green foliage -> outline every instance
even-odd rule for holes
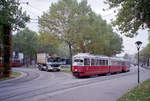
[[[29,21],[29,17],[28,16],[27,17],[25,12],[22,12],[22,9],[18,6],[20,5],[19,0],[1,0],[0,3],[0,39],[2,39],[3,49],[2,53],[3,61],[4,72],[3,75],[4,77],[8,77],[10,76],[10,72],[11,68],[10,69],[11,51],[11,30],[14,30],[25,27],[25,22]]]
[[[141,62],[146,63],[150,57],[150,35],[149,38],[149,42],[146,47],[145,47],[141,50],[139,54],[139,58]],[[136,54],[136,59],[138,59],[138,54]]]
[[[49,33],[55,35],[55,37],[56,37],[60,40],[64,41],[68,43],[71,43],[71,39],[69,39],[70,37],[71,30],[69,26],[70,26],[70,23],[73,18],[74,18],[76,13],[75,14],[77,7],[76,8],[77,3],[76,0],[62,0],[55,4],[52,4],[48,13],[44,13],[42,17],[40,18],[39,19],[40,29],[40,33],[43,32],[41,33],[45,32],[43,33]]]
[[[117,29],[121,31],[121,33],[125,33],[125,35],[129,37],[133,37],[138,34],[138,32],[137,34],[138,29],[143,28],[143,29],[150,28],[150,1],[148,0],[105,0],[106,3],[110,5],[110,8],[117,7],[118,7],[119,11],[117,15],[117,17],[115,21],[113,23],[117,28]]]
[[[68,56],[67,52],[68,52],[67,48],[65,47],[68,46],[64,43],[60,43],[62,42],[59,40],[57,40],[57,38],[51,34],[47,33],[40,32],[39,36],[38,34],[38,39],[40,43],[40,46],[39,50],[45,53],[56,54],[60,56]]]
[[[88,16],[82,16],[76,17],[75,24],[76,22],[76,26],[74,26],[74,28],[76,27],[78,31],[74,36],[74,42],[75,42],[73,46],[77,47],[75,49],[76,52],[89,52],[95,54],[102,54],[110,56],[113,55],[120,53],[122,48],[122,40],[119,36],[119,35],[113,32],[112,29],[111,25],[109,25],[105,22],[107,21],[102,20],[102,18],[94,13],[95,12],[91,12]]]
[[[47,36],[47,34],[41,35],[41,34],[39,35],[35,32],[30,30],[27,28],[25,28],[25,29],[19,32],[14,35],[13,36],[13,50],[16,51],[23,52],[26,57],[31,58],[35,58],[35,57],[38,52],[42,52],[47,53],[54,54],[54,53],[59,55],[62,56],[66,56],[68,51],[66,49],[64,44],[63,43],[59,45],[58,44],[55,40],[51,39],[48,38],[52,38],[48,36],[50,35]]]
[[[66,43],[67,45],[71,45],[72,50],[76,53],[77,52],[88,52],[96,54],[103,54],[111,56],[121,52],[122,46],[122,40],[119,35],[113,32],[111,25],[108,25],[101,17],[101,16],[96,14],[92,11],[90,6],[88,5],[86,0],[82,0],[79,4],[76,0],[60,0],[58,3],[52,4],[48,12],[43,14],[39,19],[40,33],[44,36],[50,35],[48,37],[53,40],[59,40],[59,44],[61,41]],[[51,42],[49,43],[54,43],[52,42]]]
[[[145,62],[143,63],[147,62],[147,61],[150,57],[150,44],[148,44],[145,48],[140,51],[140,57],[139,57],[141,62]],[[137,56],[136,55],[136,57],[137,57]]]
[[[25,12],[22,12],[22,8],[18,6],[20,5],[19,0],[1,0],[0,3],[0,23],[1,27],[3,25],[11,25],[13,29],[24,28],[25,26],[25,22],[29,21],[29,17],[27,16]]]
[[[15,35],[13,37],[13,48],[14,52],[16,50],[20,52],[23,52],[25,56],[29,57],[30,58],[34,57],[36,54],[38,50],[39,46],[39,41],[38,41],[36,32],[34,32],[30,30],[27,28],[23,29],[25,30],[20,31]]]
[[[19,0],[0,0],[0,40],[3,45],[4,46],[9,45],[7,46],[8,48],[5,47],[3,50],[8,52],[10,49],[10,44],[8,43],[11,43],[9,39],[11,39],[10,37],[12,36],[9,36],[11,33],[4,33],[4,29],[5,30],[9,32],[9,30],[15,30],[20,28],[24,28],[25,26],[25,22],[29,21],[29,16],[26,15],[26,12],[23,12],[21,7],[19,6],[20,4]],[[6,37],[7,37],[8,36],[8,38],[3,38]],[[7,58],[8,61],[8,58],[6,57],[3,58]],[[10,29],[5,29],[8,28]],[[7,35],[5,34],[9,34]]]
[[[54,53],[58,52],[56,53],[60,56],[65,56],[69,57],[70,54],[69,53],[68,45],[65,44],[67,43],[62,42],[64,43],[59,44],[59,46],[57,48],[58,51],[54,51],[56,52]]]

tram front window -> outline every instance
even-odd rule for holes
[[[75,59],[73,65],[76,66],[83,66],[83,60],[81,59]]]

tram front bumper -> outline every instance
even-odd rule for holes
[[[86,72],[73,72],[73,75],[76,76],[84,76],[84,73]]]

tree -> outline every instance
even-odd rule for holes
[[[70,58],[72,58],[72,47],[73,41],[72,37],[71,37],[73,33],[72,34],[72,29],[70,28],[71,22],[71,20],[75,18],[77,13],[76,11],[78,6],[77,6],[78,4],[76,0],[62,0],[55,4],[52,4],[48,13],[44,13],[42,17],[40,19],[39,17],[40,30],[40,34],[41,32],[44,33],[49,33],[53,35],[58,39],[65,42],[68,46],[69,48]],[[72,68],[72,63],[71,66]]]
[[[66,44],[65,43],[60,41],[61,40],[57,40],[57,38],[51,34],[47,33],[44,33],[40,32],[38,36],[39,43],[40,43],[39,47],[39,51],[46,53],[55,54],[59,55],[60,56],[68,56],[67,52],[69,51],[66,49]]]
[[[149,38],[149,42],[146,47],[141,50],[140,52],[140,56],[139,57],[141,62],[146,63],[150,57],[150,35]],[[136,57],[137,59],[137,56]]]
[[[11,51],[11,30],[14,29],[23,28],[25,26],[25,22],[29,21],[29,17],[27,17],[25,12],[22,12],[22,10],[19,6],[20,4],[18,0],[17,1],[15,0],[1,0],[0,3],[0,34],[2,37],[3,51],[2,58],[3,56],[3,65],[4,69],[3,72],[3,76],[8,77],[10,73],[10,69],[12,68],[10,68],[11,54],[12,54]]]
[[[83,17],[83,15],[77,16],[74,20],[73,27],[76,31],[76,35],[75,33],[73,37],[74,42],[74,46],[73,44],[74,50],[76,52],[80,52],[84,53],[87,52],[95,54],[101,54],[105,55],[110,56],[120,53],[122,50],[122,40],[118,34],[113,32],[112,27],[112,26],[106,23],[107,22],[103,20],[100,15],[96,15],[94,12],[90,12],[89,15],[85,16],[85,13]]]
[[[52,5],[49,11],[49,12],[43,14],[43,15],[39,20],[40,27],[40,31],[41,35],[48,37],[46,38],[50,37],[50,41],[49,43],[53,43],[51,40],[55,40],[59,39],[61,42],[62,40],[68,44],[68,47],[70,44],[74,52],[88,52],[97,54],[114,55],[121,52],[122,46],[122,40],[119,36],[119,35],[113,32],[112,27],[112,26],[107,24],[106,21],[103,20],[100,15],[95,14],[91,9],[86,0],[83,0],[79,3],[75,0],[71,1],[73,2],[69,4],[65,3],[70,1],[64,0]],[[70,5],[72,7],[69,9]],[[75,2],[74,4],[73,1]],[[101,47],[98,46],[103,46]]]
[[[56,49],[57,51],[56,47],[58,47],[58,40],[56,40],[56,38],[50,34],[46,33],[40,32],[38,36],[38,39],[40,44],[39,51],[52,54],[56,52],[57,54],[57,52]]]
[[[39,43],[38,36],[36,32],[32,31],[27,28],[23,29],[25,30],[20,31],[14,35],[13,36],[13,50],[16,51],[16,50],[23,53],[26,57],[31,58],[29,59],[35,58],[36,54],[37,54],[39,47],[40,44]]]
[[[13,36],[13,51],[17,51],[22,52],[25,56],[26,57],[30,59],[34,59],[35,58],[37,53],[41,51],[41,52],[53,54],[57,54],[61,56],[65,56],[67,54],[64,52],[67,52],[63,43],[58,45],[58,41],[54,40],[51,36],[48,35],[50,34],[45,34],[43,35],[42,33],[39,35],[35,32],[31,30],[30,30],[27,28],[23,29],[23,30],[18,32],[14,35]]]
[[[72,59],[72,52],[76,53],[77,52],[84,52],[82,53],[88,52],[98,54],[112,55],[116,54],[120,52],[122,47],[122,41],[118,34],[114,33],[111,26],[107,25],[106,21],[102,20],[101,16],[94,13],[91,9],[86,0],[82,0],[79,4],[76,0],[60,0],[59,2],[54,4],[50,7],[49,12],[45,13],[39,18],[39,22],[40,30],[39,32],[46,36],[49,34],[49,36],[52,40],[55,39],[64,42],[68,45],[69,49],[70,56]],[[111,53],[108,48],[111,47]],[[113,46],[111,45],[112,41],[114,43]]]
[[[150,5],[149,0],[105,0],[105,3],[109,4],[110,8],[118,7],[119,10],[118,11],[117,17],[115,21],[113,22],[114,26],[116,26],[119,31],[120,29],[121,33],[125,33],[125,35],[129,37],[133,37],[138,34],[137,31],[141,28],[145,29],[150,28]]]

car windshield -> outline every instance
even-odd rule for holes
[[[61,62],[63,60],[59,57],[51,57],[46,60],[49,62]]]

